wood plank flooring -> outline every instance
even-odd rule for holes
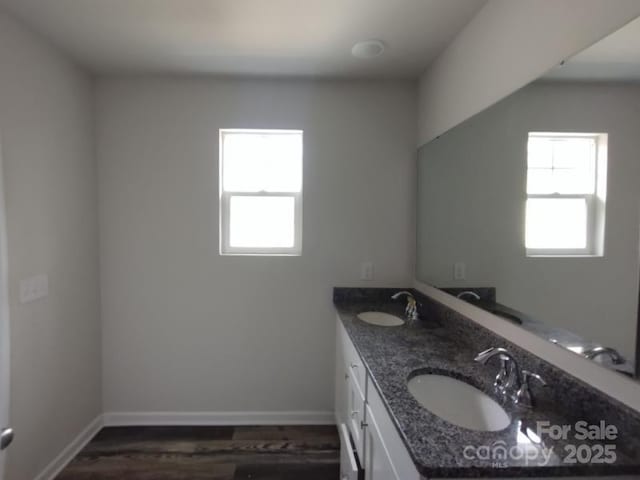
[[[66,468],[57,476],[55,480],[234,480],[241,479],[264,480],[337,480],[339,476],[339,440],[335,426],[287,426],[283,427],[110,427],[102,429]]]

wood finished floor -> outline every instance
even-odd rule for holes
[[[335,426],[287,426],[283,427],[110,427],[102,429],[66,468],[57,476],[56,480],[231,480],[241,479],[264,480],[337,480],[339,476],[339,440]]]

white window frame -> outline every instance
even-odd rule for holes
[[[595,141],[595,190],[593,194],[562,194],[558,193],[542,194],[526,194],[527,200],[532,199],[583,199],[586,203],[587,212],[586,239],[586,247],[581,249],[561,248],[526,248],[526,257],[600,257],[604,255],[604,235],[606,200],[607,146],[609,136],[605,133],[572,133],[550,132],[529,132],[527,142],[532,137],[569,139],[576,138],[588,138]],[[529,171],[528,164],[528,154],[527,157],[527,176]]]
[[[302,130],[268,129],[219,129],[219,181],[220,223],[219,227],[220,235],[220,255],[274,256],[302,256],[302,222],[303,200],[303,183],[302,178],[300,192],[238,192],[225,190],[223,185],[224,173],[224,145],[223,138],[225,134],[230,133],[266,134],[270,135],[285,134],[291,135],[293,133],[301,135],[304,144],[304,134]],[[230,245],[230,205],[232,197],[286,197],[294,199],[294,243],[292,247],[235,247]],[[304,146],[301,161],[302,172],[304,169]]]

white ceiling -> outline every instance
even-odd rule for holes
[[[46,37],[88,68],[101,73],[121,73],[176,72],[245,75],[275,75],[296,76],[416,78],[484,4],[485,0],[24,0],[0,0],[0,6]],[[372,38],[383,40],[388,48],[380,58],[365,60],[353,58],[349,52],[356,41]]]
[[[546,79],[559,80],[588,81],[614,81],[633,82],[640,81],[640,17],[616,32],[571,58],[562,66],[556,67],[545,76]]]

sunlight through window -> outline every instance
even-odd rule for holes
[[[221,254],[270,255],[300,255],[302,230],[302,176],[303,132],[296,130],[220,130],[220,221]]]

